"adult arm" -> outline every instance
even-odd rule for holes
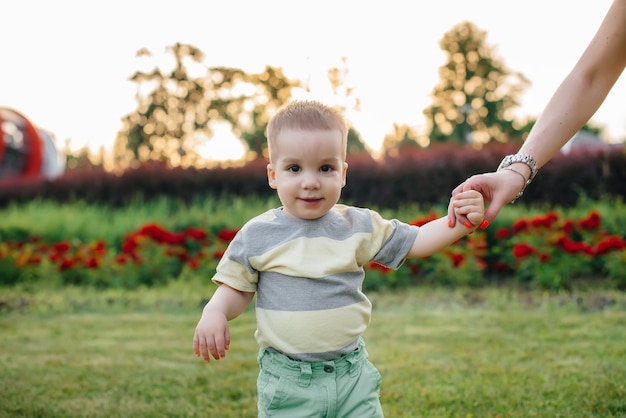
[[[626,0],[614,0],[598,30],[574,67],[557,89],[533,127],[518,153],[530,155],[537,163],[538,168],[544,166],[593,115],[605,99],[626,66]],[[472,176],[452,191],[454,195],[462,191],[471,189],[480,191],[489,203],[484,217],[487,224],[493,220],[504,205],[513,200],[525,184],[522,176],[510,170],[499,171]],[[527,179],[530,175],[530,168],[522,163],[515,163],[509,166]],[[453,208],[449,206],[448,213],[451,224],[455,224],[456,217]],[[459,222],[463,223],[467,220],[460,215]]]

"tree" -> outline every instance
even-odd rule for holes
[[[243,74],[239,84],[231,83],[225,86],[220,84],[219,88],[223,90],[224,96],[228,95],[227,89],[232,88],[231,94],[239,88],[247,86],[250,93],[232,97],[226,101],[226,105],[222,110],[233,127],[233,131],[247,144],[250,158],[266,155],[267,149],[265,131],[270,118],[278,109],[291,98],[293,88],[301,87],[302,83],[297,80],[290,80],[283,74],[282,69],[266,66],[263,73],[249,75]]]
[[[327,75],[333,95],[340,104],[337,106],[343,114],[349,109],[357,112],[360,111],[360,99],[354,95],[354,87],[349,87],[347,82],[349,71],[347,64],[347,57],[342,57],[341,62],[341,66],[329,69]],[[351,124],[348,128],[347,143],[347,154],[355,154],[367,151],[367,147],[360,134]]]
[[[171,72],[164,74],[157,67],[151,72],[137,72],[129,79],[137,84],[137,110],[123,117],[123,129],[119,132],[115,142],[114,153],[115,164],[123,168],[135,161],[161,161],[176,166],[203,166],[207,158],[199,153],[199,146],[212,138],[214,123],[227,123],[236,137],[246,142],[249,158],[263,154],[265,145],[264,131],[271,114],[291,97],[291,89],[300,86],[300,82],[286,78],[281,69],[267,66],[261,74],[248,74],[239,69],[224,67],[207,68],[203,66],[204,54],[199,49],[190,45],[178,43],[166,50],[175,57],[175,64]],[[205,73],[195,78],[189,74],[188,65],[200,66]],[[144,49],[138,51],[137,56],[151,56],[150,52]],[[144,86],[153,88],[148,94],[141,93]]]
[[[492,48],[486,44],[486,32],[479,30],[472,22],[463,22],[445,34],[440,43],[441,49],[446,53],[447,61],[439,70],[440,82],[433,90],[433,105],[423,111],[427,120],[430,141],[445,141],[452,140],[462,144],[471,143],[477,147],[492,141],[506,142],[510,138],[518,137],[521,133],[513,119],[513,109],[519,105],[518,97],[530,83],[522,74],[510,71],[496,56]]]
[[[170,74],[163,75],[157,67],[150,73],[137,72],[129,79],[138,85],[136,97],[138,104],[137,110],[122,119],[124,128],[119,132],[114,145],[114,159],[117,165],[127,166],[130,162],[152,160],[168,162],[174,165],[193,165],[201,158],[194,148],[194,136],[199,130],[210,136],[208,105],[206,94],[206,84],[203,79],[189,77],[184,60],[200,63],[205,58],[201,50],[189,45],[177,44],[167,50],[175,56],[175,64]],[[141,94],[141,88],[146,84],[154,85],[154,89],[145,96]],[[137,52],[138,57],[152,55],[145,48]]]
[[[405,124],[397,124],[393,123],[393,131],[385,135],[382,146],[383,154],[390,156],[396,156],[404,149],[417,147],[424,144],[420,144],[418,135],[414,128]]]

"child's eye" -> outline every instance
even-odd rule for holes
[[[333,170],[332,166],[328,165],[324,165],[320,167],[320,171],[325,172],[329,172]]]
[[[296,173],[300,171],[302,169],[297,165],[292,165],[287,167],[287,171],[294,173]]]

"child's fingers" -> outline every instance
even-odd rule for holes
[[[225,352],[226,348],[225,349],[226,346],[224,338],[222,335],[215,335],[217,336],[213,339],[214,343],[211,347],[211,352],[213,356],[216,360],[218,360],[222,358],[225,358],[226,354]]]
[[[209,348],[209,344],[206,338],[195,334],[193,343],[194,347],[194,352],[199,358],[201,355],[206,362],[210,362]]]
[[[484,202],[481,195],[470,190],[471,193],[464,192],[456,196],[452,203],[456,217],[464,216],[468,221],[468,223],[474,226],[479,225],[483,222],[484,214]]]
[[[481,225],[484,219],[484,215],[480,212],[472,212],[467,214],[467,217],[471,224],[475,226],[480,225]]]

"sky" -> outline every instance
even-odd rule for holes
[[[178,42],[191,44],[205,53],[207,66],[235,67],[250,73],[260,73],[266,65],[282,68],[286,76],[293,79],[310,80],[310,94],[297,97],[331,101],[326,75],[328,68],[341,66],[343,56],[349,71],[347,82],[361,102],[361,110],[347,116],[373,150],[379,148],[385,134],[391,131],[394,123],[424,127],[422,111],[431,104],[430,94],[439,80],[438,69],[446,59],[438,44],[444,34],[458,24],[468,20],[487,33],[486,41],[509,70],[520,72],[532,83],[520,98],[521,105],[515,112],[516,118],[538,117],[554,91],[576,62],[596,31],[610,5],[611,0],[530,0],[504,5],[501,0],[443,0],[424,2],[405,1],[319,0],[312,2],[281,0],[176,0],[87,1],[75,0],[22,0],[5,2],[0,9],[0,106],[12,108],[27,116],[34,124],[51,132],[62,149],[68,140],[70,148],[110,149],[122,126],[120,118],[136,110],[136,85],[128,80],[137,70],[148,71],[167,62],[166,48]],[[626,75],[622,76],[591,121],[605,127],[605,140],[616,141],[626,139]],[[223,132],[211,141],[209,152],[222,154],[222,158],[236,158],[242,151]],[[137,57],[136,52],[145,47],[153,53],[153,58]]]

